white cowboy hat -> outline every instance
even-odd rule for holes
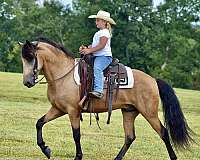
[[[110,17],[110,13],[105,11],[99,10],[101,11],[98,11],[97,15],[91,15],[87,18],[97,18],[102,19],[112,24],[116,25],[115,21]]]

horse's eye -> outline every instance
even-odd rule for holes
[[[31,62],[34,58],[33,54],[29,53],[24,54],[22,55],[24,59],[25,59],[29,62]]]

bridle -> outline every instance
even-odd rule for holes
[[[36,84],[40,82],[41,81],[43,81],[41,80],[45,77],[43,76],[39,81],[38,78],[38,74],[39,70],[37,69],[38,67],[38,63],[37,56],[38,55],[34,54],[34,58],[35,62],[33,69],[34,83]]]
[[[46,76],[44,76],[38,80],[38,72],[39,74],[38,65],[37,55],[35,52],[34,57],[35,63],[33,69],[34,83],[37,84],[37,83],[41,84],[45,84],[54,82],[59,80],[65,77],[74,70],[75,67],[83,60],[84,60],[85,55],[82,57],[80,59],[68,72],[58,78],[55,79],[50,81],[42,82],[41,82],[44,78]]]
[[[42,82],[41,82],[44,78],[46,76],[44,76],[38,80],[38,76],[40,71],[38,68],[38,64],[37,51],[38,48],[37,47],[38,43],[36,43],[34,47],[34,49],[33,47],[31,52],[32,52],[31,56],[32,55],[34,60],[33,73],[34,85],[40,83],[38,84],[42,84],[51,83],[61,79],[65,77],[74,70],[75,67],[83,60],[84,60],[85,56],[84,54],[77,63],[66,73],[58,78],[55,79],[50,81]]]
[[[34,59],[34,63],[33,72],[34,83],[36,84],[43,80],[44,79],[44,75],[41,79],[38,80],[38,72],[39,74],[38,65],[38,61],[37,57],[36,50],[35,50],[32,55],[33,55]]]

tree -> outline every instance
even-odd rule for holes
[[[191,88],[193,80],[192,75],[199,66],[196,62],[199,57],[199,53],[196,52],[195,49],[196,44],[199,43],[199,39],[193,39],[196,34],[196,29],[192,28],[191,22],[196,21],[199,10],[197,8],[200,4],[196,0],[188,1],[183,1],[179,0],[175,1],[168,0],[165,4],[160,6],[158,9],[158,16],[160,20],[161,24],[160,26],[164,26],[160,29],[161,36],[158,36],[158,46],[157,52],[160,56],[157,57],[160,59],[155,58],[160,64],[157,63],[160,68],[153,69],[153,75],[159,76],[168,80],[176,87]]]
[[[27,0],[11,1],[7,0],[6,2],[1,4],[2,11],[0,19],[2,23],[0,24],[1,28],[2,35],[1,33],[0,39],[2,43],[0,45],[2,46],[0,52],[2,53],[0,57],[0,64],[1,70],[6,71],[12,71],[17,72],[21,71],[19,49],[16,49],[17,45],[18,40],[23,42],[27,39],[29,40],[33,40],[41,36],[49,37],[49,38],[61,43],[64,43],[64,35],[67,30],[66,25],[70,13],[70,9],[64,6],[60,3],[56,1],[45,1],[43,6],[38,5],[35,0],[25,1]],[[17,53],[14,52],[19,52]]]
[[[113,27],[112,48],[113,56],[119,58],[121,62],[133,68],[139,69],[155,77],[163,78],[171,83],[174,87],[193,88],[199,88],[200,66],[200,33],[197,27],[193,27],[190,23],[199,21],[199,11],[200,5],[199,0],[166,0],[165,4],[159,6],[157,9],[152,7],[152,1],[146,0],[141,1],[125,0],[106,0],[102,1],[98,0],[73,0],[73,10],[56,0],[44,1],[44,5],[38,5],[35,0],[25,1],[27,0],[0,0],[0,71],[8,71],[21,72],[21,66],[19,50],[17,45],[17,41],[33,40],[38,37],[43,36],[62,44],[67,48],[75,53],[79,57],[78,49],[81,44],[89,45],[95,32],[97,31],[94,20],[88,19],[89,15],[97,13],[100,9],[105,10],[111,13],[111,17],[118,23]]]

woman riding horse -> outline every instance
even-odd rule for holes
[[[80,99],[79,87],[75,82],[73,76],[75,60],[72,54],[62,46],[54,42],[47,39],[42,38],[32,42],[27,41],[22,47],[23,77],[23,84],[29,88],[33,87],[36,83],[37,76],[39,71],[42,71],[48,83],[48,89],[47,93],[51,106],[48,112],[38,120],[36,125],[37,131],[37,143],[45,155],[50,158],[51,151],[49,147],[45,145],[42,135],[42,127],[48,122],[64,115],[68,113],[71,124],[76,148],[76,153],[75,160],[82,160],[82,152],[80,140],[80,121],[81,109],[78,104]],[[187,148],[191,139],[190,131],[183,114],[178,100],[172,88],[164,81],[155,79],[141,71],[133,69],[134,82],[134,87],[130,89],[119,89],[118,97],[116,101],[113,101],[113,110],[121,109],[123,117],[123,124],[125,135],[125,142],[115,160],[121,160],[136,137],[135,134],[135,129],[134,122],[139,113],[147,120],[163,141],[167,149],[170,159],[173,160],[177,159],[176,155],[172,147],[170,139],[176,147]],[[104,104],[105,102],[105,96],[102,100],[94,99],[93,104],[94,107],[93,112],[97,113],[108,111]],[[164,127],[158,117],[158,113],[159,97],[162,101],[165,120],[165,125]]]

